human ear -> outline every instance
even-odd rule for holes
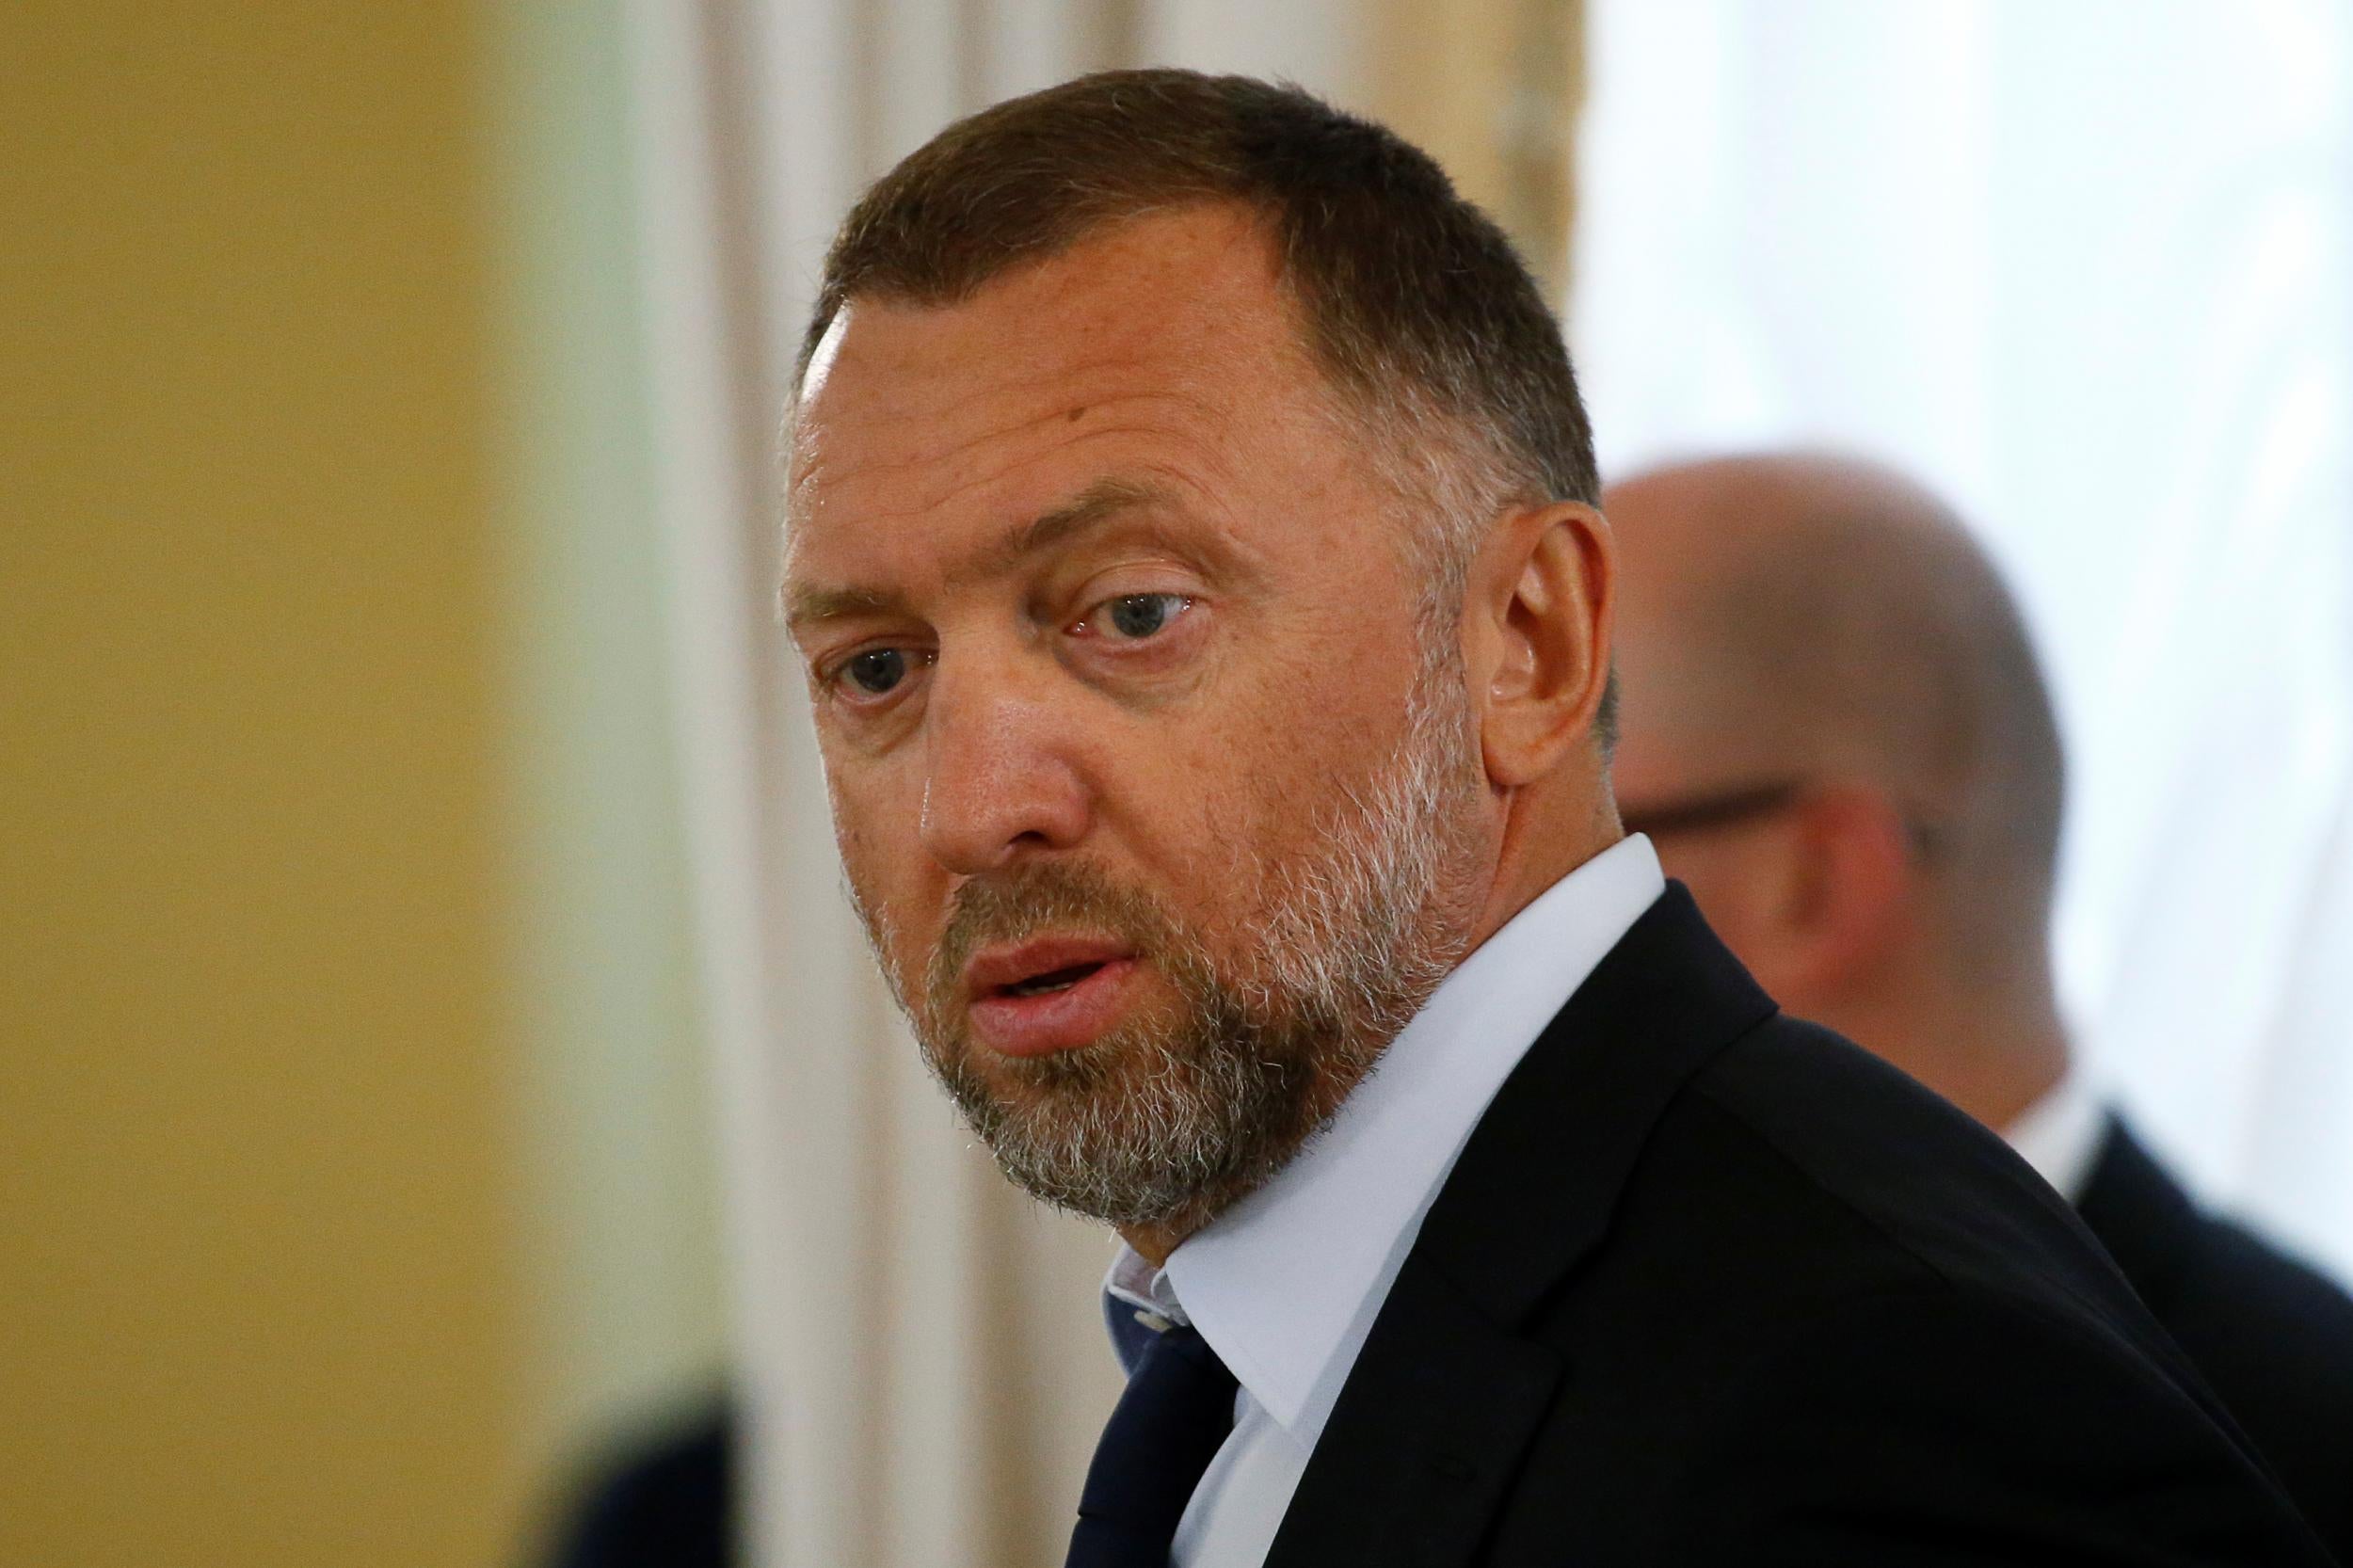
[[[1829,785],[1812,792],[1793,808],[1798,856],[1785,885],[1787,900],[1778,914],[1784,927],[1791,992],[1836,995],[1864,983],[1902,940],[1915,914],[1916,871],[1904,817],[1895,802],[1879,788],[1858,785]]]
[[[1590,735],[1607,684],[1615,570],[1614,548],[1606,520],[1593,507],[1577,503],[1561,503],[1513,515],[1498,526],[1474,562],[1465,600],[1465,647],[1480,712],[1482,757],[1490,781],[1499,789],[1520,788],[1547,775]]]

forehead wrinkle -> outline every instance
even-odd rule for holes
[[[1070,499],[1000,532],[995,537],[979,543],[941,568],[938,580],[947,586],[1006,575],[1029,559],[1135,514],[1180,504],[1176,486],[1161,478],[1113,475],[1096,480]],[[788,574],[780,594],[788,627],[865,614],[903,614],[910,602],[896,591],[856,585],[825,585],[796,583]]]
[[[858,517],[859,527],[869,530],[920,521],[970,494],[999,485],[1006,475],[1044,455],[1035,448],[1008,458],[986,472],[962,480],[942,492],[911,504]],[[792,577],[809,536],[800,524],[810,515],[799,502],[816,487],[820,466],[813,462],[793,475],[790,490],[779,597],[788,610],[792,597]],[[1163,459],[1126,465],[1134,475],[1123,482],[1154,490],[1153,502],[1165,504],[1190,496],[1197,511],[1209,493],[1173,464]],[[1167,438],[1168,425],[1142,423],[1094,425],[1064,442],[1060,450],[1115,437]],[[1139,392],[1109,400],[1108,406],[1174,402],[1208,413],[1214,406],[1185,392]],[[1000,440],[1018,431],[1066,424],[1067,414],[1047,412],[991,433]],[[1191,439],[1184,443],[1195,449],[1195,465],[1223,473],[1228,465],[1213,454],[1213,443]],[[870,466],[856,472],[856,477],[866,478],[926,465],[929,459],[920,457]],[[990,439],[986,435],[959,444],[950,451],[965,451]],[[1216,506],[1202,511],[1205,519]]]
[[[1070,395],[1055,399],[1038,411],[972,435],[946,446],[911,455],[872,459],[829,477],[834,488],[943,467],[972,467],[956,461],[988,446],[1018,441],[1040,431],[1053,435],[1069,426],[1069,409],[1081,407],[1093,419],[1061,442],[1029,445],[979,472],[968,472],[930,495],[904,506],[871,514],[875,522],[898,521],[934,512],[1002,479],[1007,473],[1050,451],[1111,436],[1164,437],[1176,432],[1181,440],[1201,441],[1194,421],[1153,422],[1147,415],[1152,406],[1171,406],[1190,413],[1214,415],[1215,406],[1206,399],[1181,391],[1130,392],[1092,402]],[[824,474],[823,453],[811,453],[793,482],[795,491],[808,492]],[[1104,423],[1102,410],[1122,414],[1119,424]]]
[[[1118,477],[1107,477],[1091,483],[1073,500],[1039,514],[977,552],[968,569],[979,575],[993,575],[1128,512],[1165,504],[1169,496],[1155,485]]]
[[[789,482],[779,585],[780,601],[786,606],[788,621],[795,594],[792,579],[808,535],[801,524],[807,518],[806,499],[818,482],[819,465],[812,463],[805,467],[797,466]],[[1032,453],[1009,459],[989,472],[964,480],[939,494],[906,506],[874,512],[860,519],[862,529],[887,528],[924,519],[976,490],[986,489],[1038,455]],[[1087,431],[1071,444],[1112,435],[1138,433],[1141,427],[1110,427]],[[923,463],[920,458],[869,468],[864,474],[886,473]],[[1023,423],[1027,428],[1048,423],[1046,416]]]

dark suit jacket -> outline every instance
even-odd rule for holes
[[[564,1522],[547,1560],[556,1568],[731,1568],[739,1560],[735,1536],[734,1415],[728,1403],[716,1400],[685,1422],[599,1468]]]
[[[2159,1321],[2181,1346],[2272,1466],[2316,1532],[2341,1561],[2353,1560],[2353,1296],[2238,1225],[2201,1211],[2120,1121],[2112,1120],[2077,1208]]]
[[[1824,1031],[1780,1016],[1673,886],[1610,953],[1531,1048],[1477,1127],[1413,1245],[1316,1448],[1268,1560],[1270,1568],[1790,1564],[2318,1564],[2329,1560],[2220,1407],[2066,1206],[1996,1138],[1892,1068]]]

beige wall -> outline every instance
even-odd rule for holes
[[[1574,127],[1583,93],[1583,0],[1463,0],[1441,6],[1423,0],[1364,0],[1369,41],[1369,108],[1439,158],[1464,193],[1495,216],[1515,243],[1557,306],[1567,296],[1567,246],[1572,214]]]
[[[33,1564],[473,1564],[507,1559],[525,1484],[518,1461],[524,1382],[502,978],[487,477],[485,268],[468,8],[455,4],[17,4],[0,9],[0,1562]]]

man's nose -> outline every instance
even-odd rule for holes
[[[1092,814],[1089,790],[1070,753],[1072,713],[1016,666],[950,668],[945,660],[936,669],[925,711],[926,774],[920,826],[925,846],[941,866],[961,876],[1000,870],[1032,853],[1068,848],[1083,839]]]

